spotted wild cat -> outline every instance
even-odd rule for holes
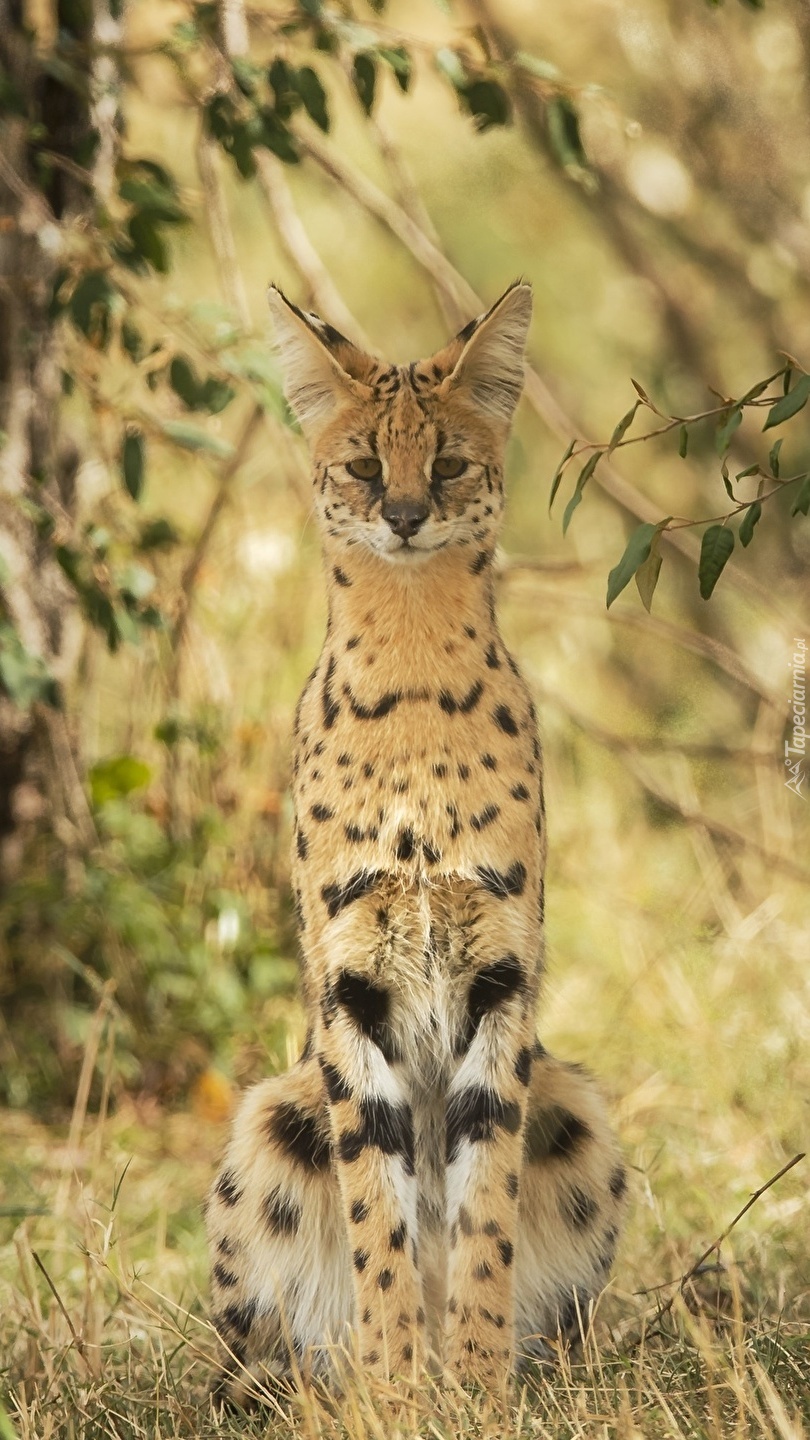
[[[302,989],[309,1025],[304,1054],[289,1072],[256,1085],[244,1096],[208,1207],[214,1310],[233,1398],[247,1395],[252,1377],[289,1375],[291,1346],[299,1366],[329,1370],[329,1345],[356,1337],[363,1366],[381,1374],[413,1373],[425,1361],[450,1367],[460,1379],[496,1385],[522,1357],[550,1354],[549,1343],[576,1332],[611,1270],[626,1176],[598,1091],[586,1073],[551,1057],[535,1038],[535,1013],[543,965],[543,869],[545,842],[541,762],[534,706],[494,619],[492,561],[502,515],[504,449],[523,381],[523,355],[531,308],[531,289],[519,282],[430,359],[403,367],[384,365],[273,290],[270,299],[290,400],[309,442],[329,597],[325,647],[302,695],[295,722],[293,879],[303,952]]]

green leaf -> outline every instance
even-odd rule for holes
[[[23,646],[15,629],[9,623],[0,621],[0,693],[5,693],[11,701],[21,709],[26,710],[40,700],[54,708],[60,708],[61,700],[58,685],[42,658],[31,653]]]
[[[608,609],[648,558],[656,532],[664,529],[672,517],[668,517],[656,525],[649,523],[644,523],[638,526],[631,535],[621,559],[609,574],[607,587],[606,604]]]
[[[661,540],[661,529],[658,527],[652,541],[650,551],[646,559],[635,572],[634,580],[642,602],[647,612],[651,613],[652,600],[656,589],[662,566],[663,558],[659,552]]]
[[[135,254],[141,257],[159,273],[166,273],[169,268],[169,258],[168,249],[157,222],[151,213],[144,211],[138,211],[131,216],[127,225],[127,230]]]
[[[572,454],[576,444],[576,440],[572,439],[568,446],[553,475],[550,492],[549,503],[549,513],[550,513],[568,461]]]
[[[137,543],[137,548],[143,552],[172,546],[178,543],[180,539],[180,535],[168,519],[161,516],[143,523]]]
[[[686,424],[681,424],[679,431],[679,454],[681,458],[686,458],[688,450],[689,432]]]
[[[772,406],[768,413],[763,429],[764,431],[784,422],[800,411],[810,397],[810,374],[802,374],[797,380],[792,389]]]
[[[607,452],[608,455],[612,454],[616,447],[622,439],[631,426],[641,402],[637,401],[633,406],[622,418],[616,426],[611,436]]]
[[[207,411],[211,414],[219,414],[234,398],[236,391],[224,381],[213,377],[209,377],[202,388],[199,408]]]
[[[448,47],[442,47],[436,52],[435,59],[437,67],[457,90],[463,89],[467,82],[467,74],[460,57],[456,51]]]
[[[738,480],[760,473],[760,466],[756,463],[735,474],[735,479]]]
[[[574,512],[581,502],[583,491],[594,472],[597,465],[602,457],[603,451],[597,449],[589,458],[583,467],[577,480],[574,492],[569,501],[564,512],[562,525],[563,535],[565,535]]]
[[[328,133],[330,125],[325,91],[318,75],[312,67],[305,66],[298,70],[295,80],[296,88],[302,100],[307,113],[312,120],[323,132]]]
[[[216,94],[205,104],[205,125],[211,135],[221,143],[229,139],[236,119],[236,110],[230,98],[222,94]]]
[[[494,80],[473,80],[464,86],[460,92],[463,101],[473,118],[477,129],[483,131],[497,125],[507,125],[511,119],[511,105],[508,95],[502,86]]]
[[[399,88],[405,93],[409,91],[413,70],[412,57],[404,46],[396,47],[380,47],[377,54],[389,65],[393,72]]]
[[[588,170],[588,163],[581,137],[578,114],[574,105],[568,97],[558,94],[550,99],[546,106],[546,118],[550,147],[554,156],[563,169],[577,173]]]
[[[146,346],[140,331],[130,320],[125,318],[122,322],[120,334],[121,342],[123,348],[129,356],[133,363],[138,364],[146,352]]]
[[[136,430],[130,430],[125,436],[123,441],[121,459],[121,468],[125,487],[132,498],[137,502],[140,498],[143,490],[145,461],[145,442],[142,433]]]
[[[110,310],[116,291],[105,273],[101,271],[89,271],[79,280],[72,294],[69,304],[70,315],[75,326],[90,340],[101,348],[106,348],[110,331]]]
[[[297,84],[297,73],[282,57],[275,57],[268,70],[268,78],[274,93],[274,112],[281,121],[288,120],[301,103],[302,97]]]
[[[134,205],[137,210],[147,212],[156,219],[168,224],[185,224],[189,218],[178,202],[170,189],[156,182],[134,178],[128,178],[119,183],[119,194],[122,199]]]
[[[742,413],[740,409],[735,407],[728,413],[724,422],[717,429],[715,439],[716,449],[719,456],[724,456],[728,450],[733,436],[742,421]]]
[[[221,458],[229,458],[233,452],[233,446],[207,433],[198,427],[183,421],[165,421],[162,426],[164,434],[175,444],[191,451],[207,452]]]
[[[774,478],[779,478],[780,453],[783,442],[783,438],[779,438],[773,446],[769,454],[769,463],[772,474]]]
[[[366,52],[360,52],[354,56],[352,77],[355,91],[366,114],[370,114],[374,103],[376,83],[376,67],[372,56]]]
[[[810,511],[810,477],[804,481],[802,486],[791,510],[791,517],[801,513],[807,516]]]
[[[755,501],[747,509],[739,528],[739,536],[742,546],[746,547],[750,544],[753,537],[754,529],[760,518],[762,511],[762,506],[759,501]]]
[[[93,805],[98,808],[110,801],[125,797],[133,792],[149,784],[152,774],[149,766],[132,755],[120,755],[97,763],[89,771],[90,792]]]
[[[734,548],[734,535],[730,528],[717,524],[708,527],[702,538],[698,572],[700,594],[704,600],[709,599]]]
[[[194,410],[198,408],[201,391],[201,387],[192,365],[183,355],[173,357],[169,370],[169,380],[172,388],[188,409]]]
[[[724,459],[721,468],[721,472],[725,490],[730,499],[736,503],[736,498],[729,477],[728,467]]]
[[[286,164],[295,164],[299,162],[300,156],[293,136],[286,126],[274,111],[264,106],[259,113],[261,124],[261,130],[258,142],[273,152]]]

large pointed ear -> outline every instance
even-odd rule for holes
[[[361,377],[369,368],[370,360],[343,336],[316,316],[306,314],[286,298],[277,287],[271,286],[268,293],[278,351],[283,365],[285,394],[307,437],[311,440],[341,401],[370,398],[372,391]]]
[[[515,282],[487,312],[462,330],[457,338],[464,346],[451,373],[440,388],[447,393],[467,394],[474,405],[492,418],[509,424],[524,385],[524,352],[532,311],[532,290],[526,282]]]

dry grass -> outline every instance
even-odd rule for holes
[[[752,922],[737,937],[684,937],[689,924],[673,920],[665,960],[649,942],[646,954],[607,939],[552,987],[552,1038],[563,1051],[596,1062],[619,1101],[616,1114],[635,1176],[633,1214],[610,1290],[603,1298],[581,1358],[534,1375],[529,1386],[506,1397],[467,1396],[447,1382],[437,1390],[427,1382],[414,1397],[369,1386],[361,1373],[352,1375],[341,1400],[310,1390],[251,1418],[217,1413],[208,1394],[211,1335],[205,1316],[205,1259],[199,1207],[224,1133],[209,1094],[198,1094],[196,1111],[168,1114],[151,1103],[122,1099],[109,1117],[85,1116],[81,1089],[72,1124],[50,1128],[14,1111],[2,1115],[0,1242],[0,1437],[119,1440],[175,1436],[400,1436],[725,1436],[796,1440],[810,1432],[810,1248],[806,1166],[799,1163],[761,1196],[682,1293],[668,1283],[682,1276],[743,1205],[801,1146],[808,974],[802,926],[788,917],[802,896],[782,893],[780,915]],[[560,940],[571,922],[563,877],[558,877],[554,931]],[[85,1068],[104,1067],[107,1048],[100,1026]],[[579,918],[582,945],[588,947],[588,912]],[[582,995],[590,989],[594,1002],[583,1014]]]

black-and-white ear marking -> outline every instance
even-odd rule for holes
[[[458,338],[465,342],[463,350],[451,374],[443,384],[448,388],[468,389],[475,404],[493,418],[509,423],[522,391],[524,380],[524,354],[532,310],[532,290],[526,282],[518,281],[513,284],[488,311],[462,330]]]
[[[341,398],[368,398],[369,388],[351,377],[341,365],[330,347],[349,344],[342,335],[315,315],[307,315],[285,297],[277,287],[271,285],[268,295],[278,349],[284,371],[286,396],[306,435],[310,438],[329,417]]]

